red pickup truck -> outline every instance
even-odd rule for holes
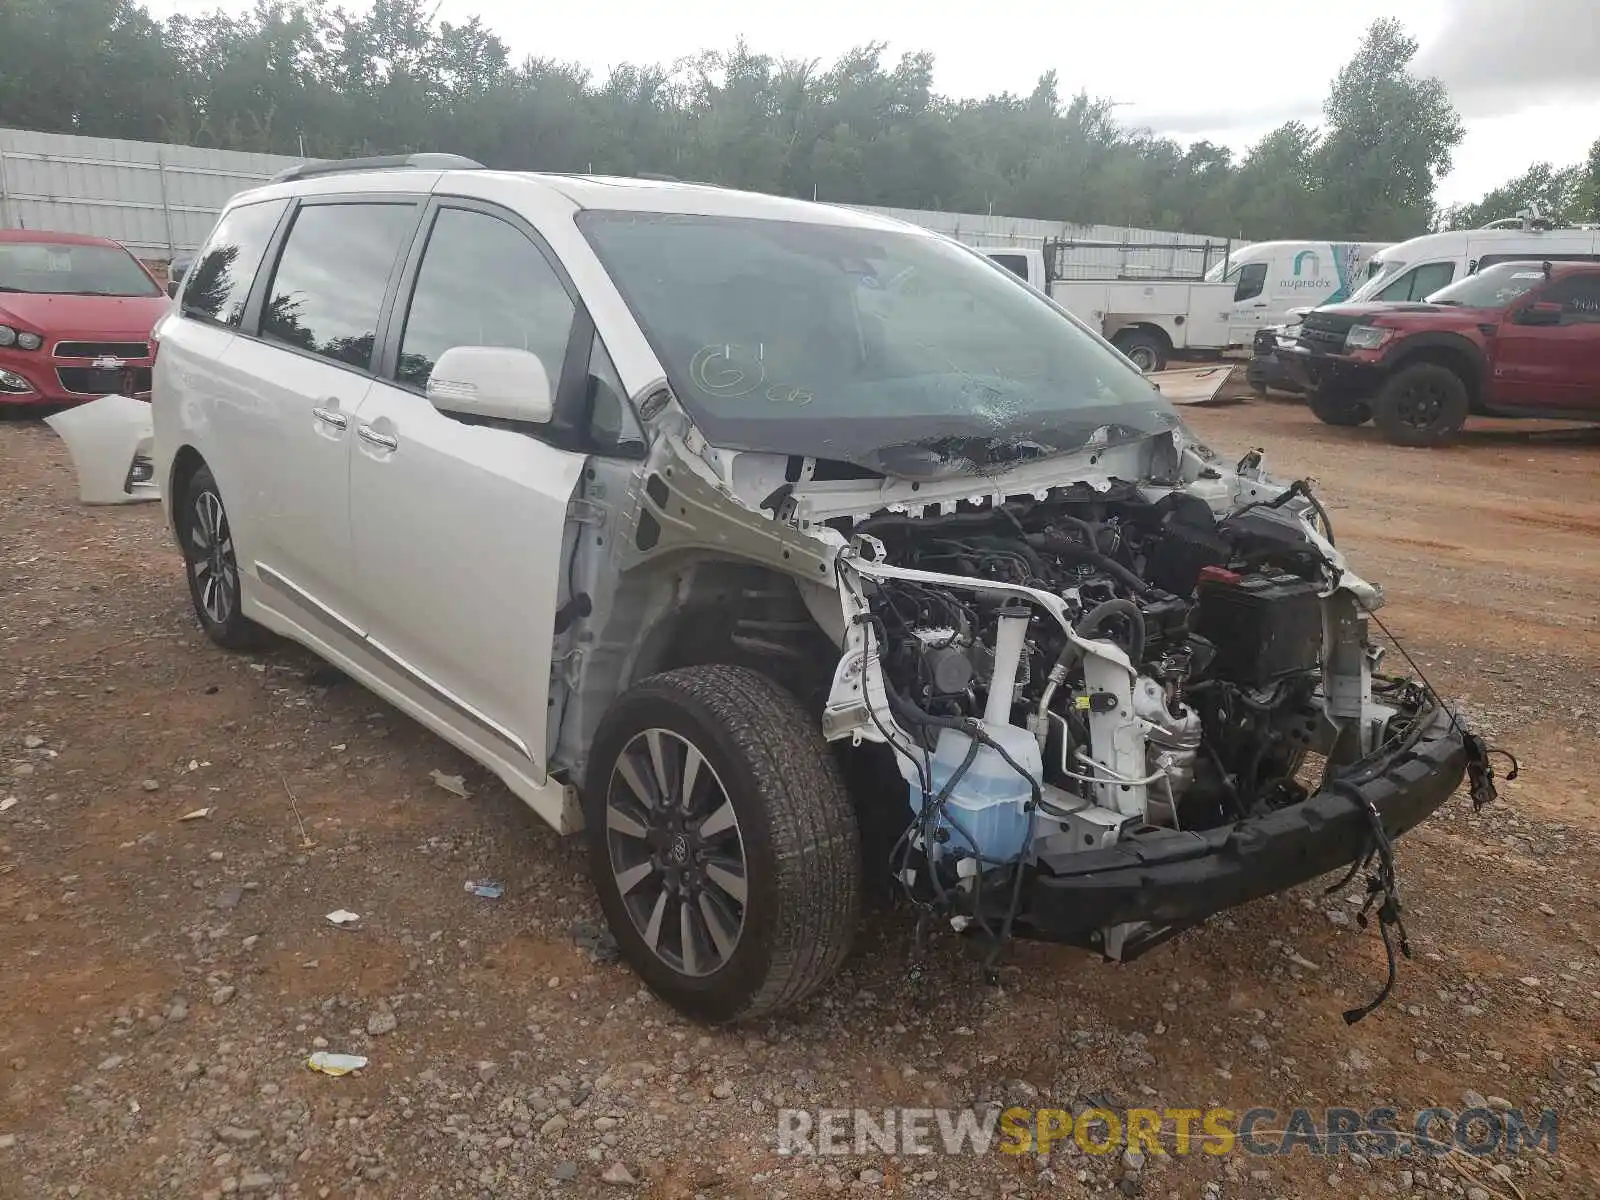
[[[1426,447],[1450,441],[1470,415],[1600,420],[1600,263],[1508,262],[1485,268],[1415,303],[1368,303],[1324,306],[1307,312],[1294,345],[1279,348],[1291,374],[1307,391],[1311,408],[1324,423],[1352,427],[1372,420],[1392,443]]]

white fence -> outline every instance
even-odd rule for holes
[[[148,259],[168,259],[199,249],[223,206],[235,194],[302,160],[290,157],[0,128],[0,228],[52,229],[113,238]],[[1058,266],[1073,275],[1195,276],[1221,259],[1227,238],[1101,225],[1079,225],[1026,218],[887,208],[869,209],[939,231],[976,246],[1021,245],[1038,247],[1050,239],[1098,245],[1075,246],[1058,258]]]
[[[166,259],[196,250],[208,235],[220,210],[232,196],[259,183],[299,159],[153,143],[32,132],[0,128],[0,228],[49,229],[111,237],[147,259]]]

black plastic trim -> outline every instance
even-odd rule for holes
[[[1349,794],[1352,786],[1376,808],[1391,838],[1409,831],[1445,803],[1463,779],[1467,765],[1465,726],[1441,707],[1420,716],[1420,734],[1412,744],[1370,757],[1344,773],[1339,790],[1324,789],[1300,804],[1261,817],[1205,831],[1147,833],[1102,850],[1057,855],[1044,860],[1030,882],[1019,934],[1089,946],[1102,928],[1134,921],[1184,928],[1223,910],[1275,893],[1346,866],[1363,853],[1369,833],[1368,822]]]

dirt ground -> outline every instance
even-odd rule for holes
[[[1368,1197],[1578,1197],[1599,1195],[1600,1137],[1600,799],[1593,728],[1600,717],[1600,432],[1486,424],[1449,451],[1408,451],[1318,423],[1298,403],[1258,401],[1186,412],[1194,428],[1231,457],[1261,445],[1275,474],[1314,478],[1354,568],[1387,588],[1386,621],[1439,688],[1522,761],[1522,775],[1482,814],[1459,795],[1399,847],[1413,958],[1386,1007],[1349,1029],[1338,1013],[1372,995],[1384,976],[1380,941],[1352,923],[1354,891],[1324,897],[1316,886],[1247,906],[1124,967],[1048,945],[1015,946],[995,988],[956,942],[933,945],[926,991],[909,980],[910,920],[897,910],[870,914],[844,976],[804,1012],[756,1028],[708,1032],[679,1020],[612,959],[576,843],[558,840],[486,773],[375,698],[287,645],[258,658],[227,656],[201,638],[157,507],[80,508],[62,445],[36,421],[0,422],[0,1190],[1,1197],[593,1195],[792,1198],[878,1192],[925,1196]],[[1089,1155],[1064,1142],[1050,1156],[785,1158],[774,1153],[778,1107],[967,1106],[986,1102],[1064,1107],[1346,1107],[1555,1109],[1557,1147],[1471,1157]],[[334,1079],[304,1065],[317,1048],[369,1056],[365,1071]],[[431,772],[465,776],[465,800],[437,786]],[[480,899],[465,884],[503,880],[504,898]],[[324,918],[341,907],[361,915],[349,930]]]

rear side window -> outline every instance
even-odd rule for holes
[[[1235,302],[1252,299],[1261,295],[1263,291],[1268,267],[1267,263],[1259,262],[1244,265],[1239,270],[1234,298]]]
[[[382,304],[390,275],[413,230],[416,212],[414,204],[340,203],[305,206],[296,214],[276,270],[261,319],[260,335],[361,370],[370,368]]]
[[[181,304],[184,313],[238,328],[243,318],[246,301],[276,226],[288,201],[278,200],[240,206],[226,213],[186,278]]]
[[[539,248],[522,232],[501,219],[481,212],[447,208],[439,211],[422,260],[405,325],[396,377],[400,383],[423,390],[441,353],[456,346],[486,346],[527,350],[541,359],[553,389],[559,381],[575,314],[574,302]]]

